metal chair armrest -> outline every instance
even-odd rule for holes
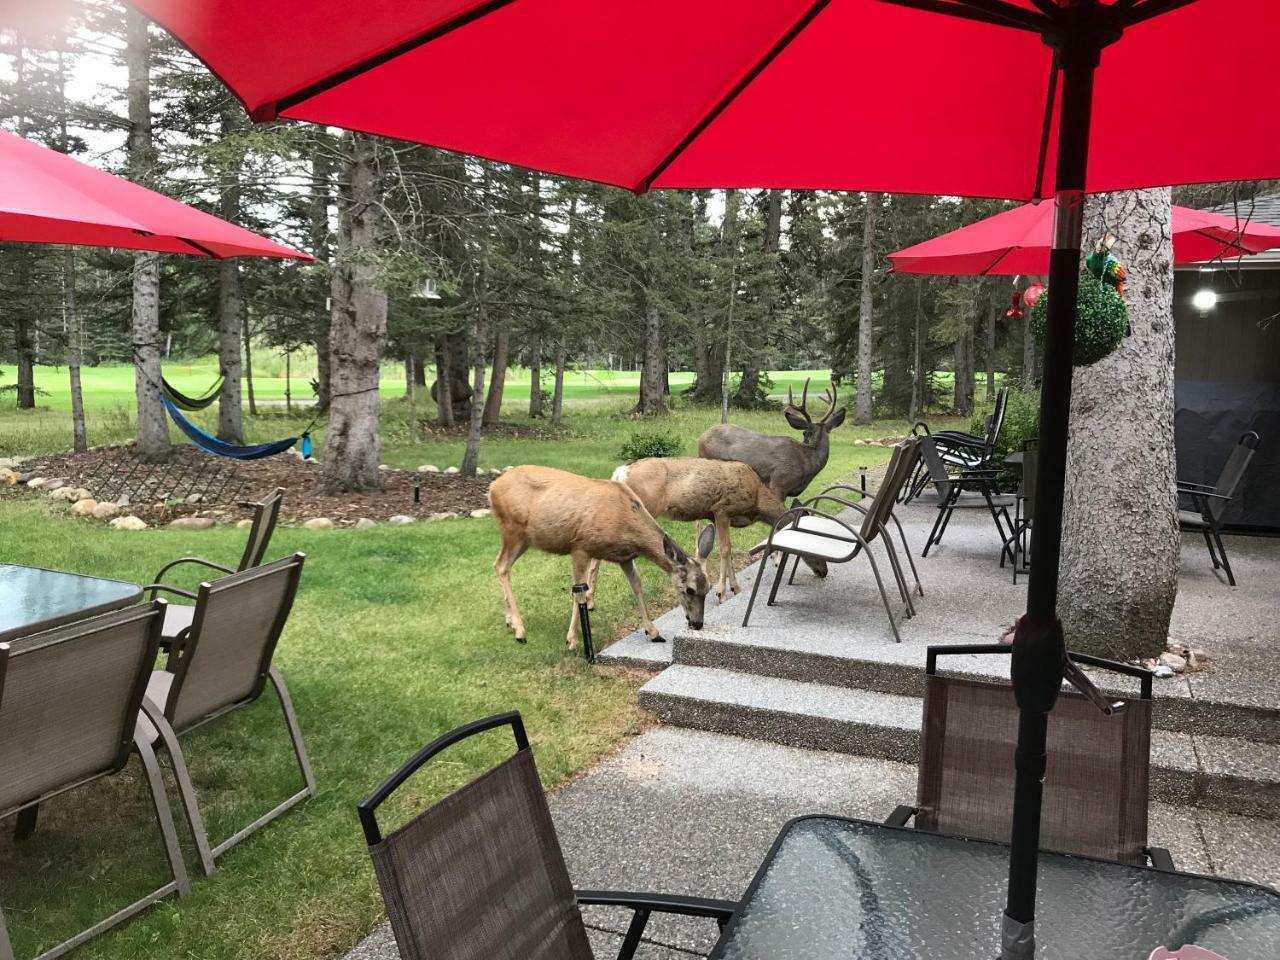
[[[1168,850],[1164,848],[1150,847],[1145,851],[1153,867],[1158,870],[1169,872],[1177,872],[1172,858]]]
[[[636,910],[715,919],[721,922],[727,922],[739,906],[737,902],[704,897],[623,891],[577,890],[575,894],[579,905],[597,905],[626,907]]]
[[[194,601],[198,600],[198,595],[194,592],[178,588],[162,583],[157,582],[146,585],[142,588],[144,592],[151,591],[152,594],[151,599],[155,599],[155,592],[162,590]]]
[[[190,556],[177,559],[164,566],[153,578],[157,582],[162,580],[165,574],[173,568],[186,563],[192,563],[214,569],[229,575],[237,572],[231,568],[197,557]]]
[[[1217,488],[1211,485],[1181,480],[1177,480],[1176,485],[1179,490],[1212,492]]]
[[[885,826],[900,827],[906,827],[915,816],[918,811],[915,807],[904,805],[898,805],[893,812],[884,822]]]

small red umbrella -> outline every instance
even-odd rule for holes
[[[1026,204],[1000,213],[888,255],[895,272],[937,275],[1042,275],[1048,273],[1053,236],[1053,207],[1049,204]],[[1184,264],[1249,255],[1280,247],[1280,228],[1175,205],[1172,209],[1173,246],[1175,263]]]
[[[243,256],[287,258],[309,261],[314,258],[228,222],[8,132],[0,131],[0,241],[86,245],[207,256],[219,259]]]
[[[645,4],[595,0],[273,0],[128,0],[174,34],[223,79],[258,120],[291,117],[391,136],[643,191],[653,187],[820,188],[1038,199],[1051,187],[1056,206],[1041,403],[1040,458],[1027,610],[1014,639],[1011,669],[1020,715],[1010,871],[1001,956],[1020,959],[1034,954],[1034,914],[1047,722],[1063,681],[1067,655],[1056,607],[1072,371],[1071,364],[1085,192],[1280,176],[1280,127],[1267,100],[1237,94],[1274,87],[1271,59],[1241,50],[1242,35],[1260,50],[1280,37],[1280,1],[1264,0],[649,0]]]

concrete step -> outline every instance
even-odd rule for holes
[[[834,642],[830,636],[800,631],[755,630],[726,626],[711,626],[701,631],[680,630],[673,637],[672,663],[879,693],[918,697],[923,695],[925,654],[919,643],[890,644],[851,637],[845,642]],[[1153,725],[1159,729],[1235,739],[1246,739],[1272,745],[1280,744],[1280,711],[1273,705],[1263,705],[1239,698],[1219,683],[1210,688],[1178,678],[1154,681]],[[1008,678],[1008,658],[989,655],[951,655],[940,660],[951,672],[988,678]],[[1091,678],[1101,689],[1119,697],[1137,693],[1137,682],[1103,671],[1090,671]],[[990,638],[960,638],[960,642],[990,642]]]
[[[918,760],[923,701],[912,696],[677,663],[641,687],[639,704],[657,715],[664,723],[806,748],[914,763]],[[1152,799],[1173,803],[1192,804],[1243,815],[1280,818],[1280,746],[1231,738],[1157,730],[1152,734]]]

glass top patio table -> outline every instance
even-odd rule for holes
[[[731,960],[988,960],[999,954],[999,925],[1005,902],[1008,862],[1008,846],[841,818],[814,816],[791,821],[784,828],[710,957]],[[1276,960],[1280,955],[1280,893],[1252,884],[1047,853],[1041,855],[1036,931],[1038,960],[1146,960],[1157,946],[1201,945],[1231,960]]]
[[[0,643],[90,616],[130,605],[141,599],[143,589],[137,584],[77,574],[18,565],[0,563]]]

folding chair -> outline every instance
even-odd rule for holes
[[[194,603],[195,594],[163,583],[164,576],[172,569],[184,564],[195,564],[227,574],[246,570],[260,565],[271,540],[279,515],[284,489],[277,487],[259,503],[241,505],[254,507],[254,514],[247,542],[239,563],[235,569],[202,558],[191,556],[180,558],[164,566],[144,590],[149,590],[153,600],[158,589],[189,599]],[[163,635],[166,640],[171,640],[191,624],[194,611],[194,605],[171,602],[167,607]]]
[[[358,814],[401,957],[410,960],[593,960],[579,905],[609,905],[631,909],[632,917],[617,960],[633,958],[652,912],[711,918],[723,927],[738,905],[728,901],[644,893],[573,890],[520,715],[511,711],[465,725],[442,736],[418,752],[359,805]],[[447,748],[480,733],[509,726],[517,744],[513,755],[385,836],[377,819],[377,809],[423,766]]]
[[[35,829],[40,804],[59,795],[124,770],[131,754],[136,753],[142,762],[173,880],[43,953],[35,960],[53,960],[174,892],[184,897],[190,888],[159,765],[137,716],[158,647],[165,602],[153,601],[0,644],[0,813],[0,819],[17,814],[16,839],[25,841]],[[14,960],[11,942],[0,913],[0,960]]]
[[[1260,442],[1259,434],[1250,431],[1243,434],[1225,464],[1216,484],[1211,486],[1183,481],[1177,483],[1178,499],[1191,501],[1194,510],[1178,509],[1180,530],[1197,530],[1203,534],[1215,570],[1224,569],[1230,585],[1235,586],[1236,582],[1221,535],[1221,519],[1227,505],[1231,500]]]
[[[995,463],[996,449],[1006,416],[1009,389],[1005,387],[998,391],[992,414],[985,418],[986,431],[983,436],[955,430],[931,431],[925,422],[917,422],[912,429],[912,436],[932,438],[940,460],[949,468],[956,470],[996,470],[999,466]],[[904,496],[906,502],[918,497],[932,480],[922,462]]]
[[[896,641],[901,641],[896,620],[876,560],[870,550],[870,543],[878,538],[883,545],[908,618],[915,613],[907,583],[887,526],[902,486],[907,482],[914,467],[919,440],[911,438],[895,446],[884,481],[868,509],[846,499],[822,493],[805,505],[794,507],[777,519],[767,539],[752,549],[766,557],[777,551],[781,555],[767,604],[774,605],[789,557],[823,561],[827,563],[846,563],[863,554],[870,563]],[[837,517],[820,512],[815,505],[822,501],[862,511],[862,518],[858,529]],[[761,559],[743,620],[744,628],[748,624],[767,564]]]
[[[1015,501],[1015,511],[1012,523],[1012,536],[1008,546],[1013,574],[1013,581],[1016,585],[1019,572],[1029,572],[1031,532],[1034,520],[1035,488],[1037,478],[1038,440],[1026,440],[1023,446],[1022,475]],[[1002,554],[1001,562],[1002,567],[1005,559]]]
[[[1082,663],[1140,679],[1140,696],[1108,703],[1085,681],[1095,698],[1063,690],[1049,718],[1047,772],[1044,780],[1040,846],[1053,851],[1174,869],[1168,851],[1147,846],[1152,674],[1142,668],[1072,653],[1070,673]],[[916,805],[898,807],[886,823],[920,829],[985,840],[1008,841],[1011,831],[1015,751],[1019,713],[1010,682],[937,674],[937,657],[947,655],[1010,655],[1007,645],[929,646]]]
[[[315,793],[315,782],[296,715],[283,677],[271,660],[293,603],[305,556],[300,553],[199,586],[192,624],[175,638],[164,670],[151,672],[139,725],[149,744],[161,745],[169,752],[195,844],[206,874],[213,874],[217,857]],[[178,736],[257,701],[269,681],[276,691],[303,782],[303,788],[219,844],[211,847]]]
[[[941,459],[932,437],[920,437],[918,441],[923,468],[938,492],[938,513],[921,555],[927,557],[929,550],[940,543],[953,514],[963,493],[979,493],[994,521],[1001,544],[1001,564],[1010,552],[1010,539],[1012,535],[1012,521],[1008,518],[1007,504],[1001,497],[997,483],[997,472],[992,469],[963,469],[955,473],[949,472]]]

